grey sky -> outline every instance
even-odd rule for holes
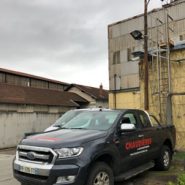
[[[78,83],[93,86],[99,86],[101,82],[108,89],[108,76],[107,25],[111,23],[119,21],[143,12],[143,0],[69,0],[0,0],[0,67],[50,78],[70,83]],[[160,0],[151,0],[150,5],[150,9],[161,5]]]

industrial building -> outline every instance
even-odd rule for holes
[[[69,110],[79,108],[83,108],[92,107],[92,103],[87,97],[90,92],[85,90],[83,95],[87,93],[85,97],[81,96],[74,92],[69,92],[73,85],[66,83],[37,76],[10,70],[0,68],[0,149],[3,148],[13,147],[17,145],[19,141],[24,135],[25,133],[34,132],[38,132],[42,131],[49,126],[54,123],[56,119],[64,113]],[[101,97],[106,103],[108,106],[108,92],[98,88],[87,87],[85,88],[91,89],[92,97],[94,98],[96,97],[92,95],[96,92],[103,92],[102,97]],[[85,86],[78,85],[78,86],[85,87]],[[96,104],[93,104],[95,108]]]
[[[55,90],[64,91],[64,89],[68,87],[69,85],[70,84],[58,81],[45,78],[38,76],[28,74],[16,71],[0,68],[0,83],[3,83],[11,85],[18,85],[26,87],[40,88],[47,89]]]
[[[5,148],[12,147],[16,146],[25,133],[42,131],[53,123],[60,116],[65,112],[71,109],[79,108],[81,105],[88,104],[86,100],[74,93],[66,92],[64,90],[69,84],[36,76],[27,74],[4,69],[0,69],[0,148]]]
[[[103,85],[99,85],[101,86],[98,88],[87,86],[76,84],[72,84],[68,87],[67,87],[66,91],[71,92],[72,92],[79,95],[79,96],[84,98],[85,100],[89,102],[87,106],[86,104],[85,106],[90,108],[99,107],[108,108],[108,91],[104,89],[103,90]]]
[[[148,14],[148,49],[149,53],[148,55],[149,63],[149,112],[155,115],[162,123],[166,124],[172,116],[172,121],[175,125],[177,130],[177,149],[185,149],[185,143],[183,139],[185,136],[185,88],[184,84],[185,80],[185,15],[184,11],[185,7],[185,0],[173,0],[170,4],[166,4],[161,8],[152,10]],[[143,14],[124,20],[114,23],[108,26],[109,56],[109,82],[110,86],[109,103],[110,108],[140,108],[144,109],[144,67],[143,63],[144,47],[143,37],[144,23]],[[141,39],[133,39],[132,35],[133,31],[140,31],[141,35]],[[171,116],[167,118],[166,116],[171,110]],[[169,99],[171,103],[169,105],[166,99]]]

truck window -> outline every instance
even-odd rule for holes
[[[133,114],[135,113],[128,113],[124,114],[122,121],[122,123],[130,123],[136,125],[137,124],[135,115]]]
[[[156,118],[152,115],[150,115],[150,120],[153,127],[157,127],[161,125],[160,124]]]
[[[141,123],[142,126],[146,128],[147,127],[151,127],[151,126],[148,116],[143,112],[139,112],[139,116]]]

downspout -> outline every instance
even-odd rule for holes
[[[167,115],[167,123],[168,125],[172,125],[173,123],[172,124],[173,120],[173,116],[172,103],[172,96],[180,96],[185,95],[185,92],[182,92],[178,93],[169,93],[167,96],[167,102],[166,107],[167,105],[166,109],[167,113],[166,117]]]
[[[117,74],[114,74],[114,109],[118,108],[117,107],[117,101],[116,103],[117,100],[116,95],[116,91],[117,83],[116,82]]]

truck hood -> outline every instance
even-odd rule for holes
[[[46,147],[55,149],[65,147],[75,147],[82,146],[84,143],[101,138],[106,136],[107,132],[105,131],[90,130],[74,129],[60,129],[60,130],[33,135],[23,139],[20,143],[21,145],[25,145],[42,147]]]

